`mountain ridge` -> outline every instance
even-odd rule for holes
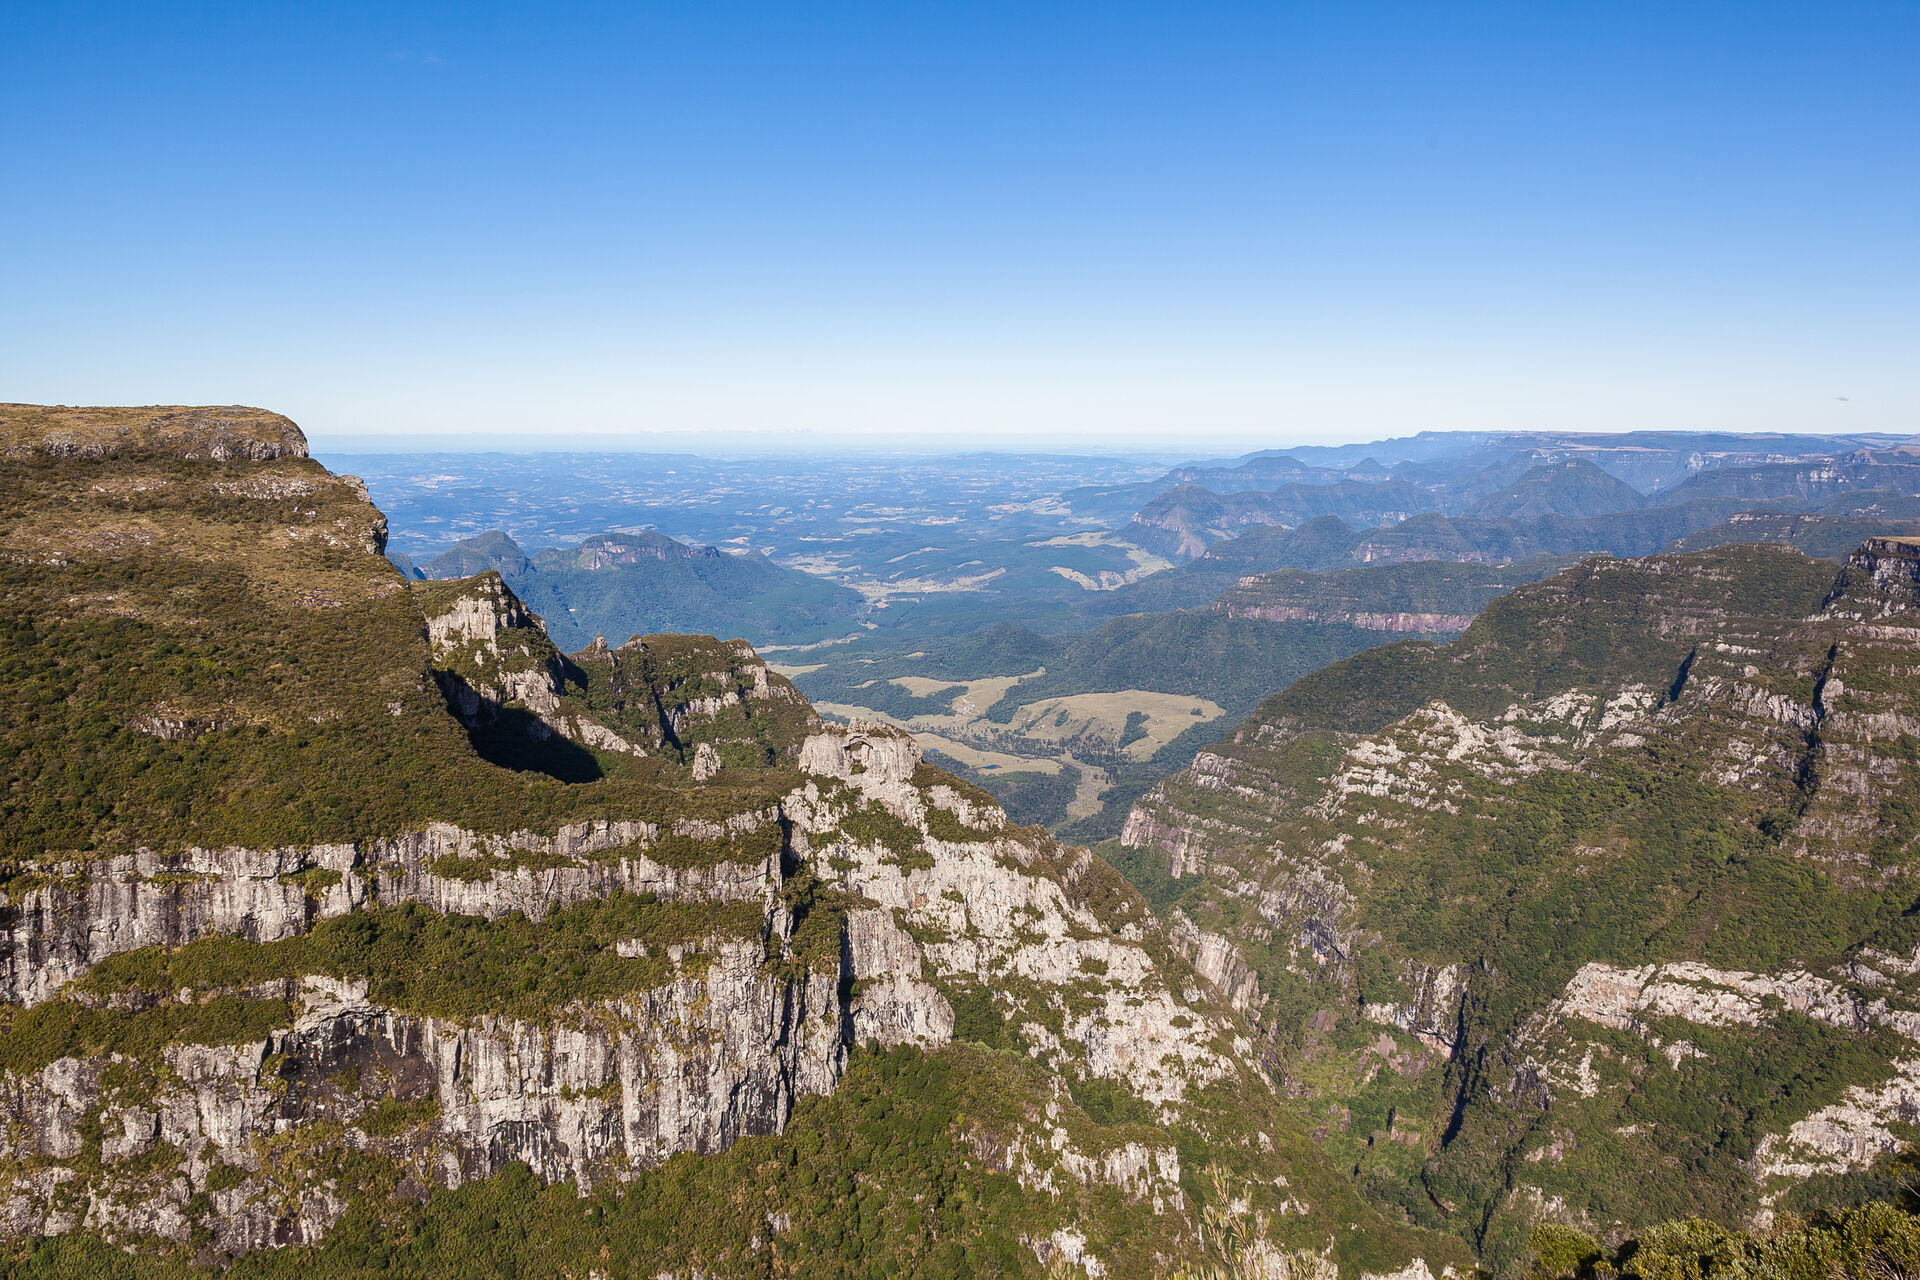
[[[1786,547],[1737,546],[1630,561],[1593,560],[1496,599],[1454,643],[1378,647],[1300,680],[1137,804],[1111,855],[1170,918],[1190,920],[1219,991],[1255,1015],[1303,1120],[1349,1117],[1319,1131],[1375,1201],[1468,1237],[1495,1272],[1518,1274],[1532,1229],[1557,1223],[1617,1241],[1659,1218],[1694,1216],[1763,1227],[1787,1210],[1875,1193],[1885,1161],[1913,1136],[1901,1113],[1914,993],[1906,985],[1906,928],[1920,828],[1910,804],[1920,707],[1908,657],[1920,634],[1920,542],[1870,539],[1837,571]],[[1404,1127],[1409,1148],[1378,1141]]]
[[[501,575],[411,583],[382,557],[384,522],[358,485],[285,447],[263,460],[232,423],[155,428],[133,411],[96,411],[89,438],[0,421],[0,684],[9,700],[0,829],[5,956],[0,1071],[12,1183],[0,1215],[18,1274],[236,1275],[639,1271],[1037,1275],[1059,1265],[1143,1278],[1198,1247],[1202,1207],[1236,1216],[1264,1257],[1317,1274],[1422,1274],[1470,1262],[1459,1243],[1378,1217],[1285,1117],[1231,1009],[1211,996],[1137,894],[1098,857],[1010,823],[986,795],[924,763],[905,735],[878,725],[828,726],[743,643],[660,634],[563,653]]]

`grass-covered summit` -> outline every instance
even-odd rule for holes
[[[602,785],[583,791],[536,769],[503,772],[476,750],[433,674],[459,662],[436,660],[426,622],[446,584],[411,588],[381,556],[386,523],[354,478],[334,476],[305,456],[304,440],[287,420],[253,411],[45,410],[0,410],[0,519],[5,627],[0,676],[13,712],[0,723],[0,859],[19,873],[44,860],[233,845],[256,847],[350,840],[455,816],[467,827],[492,831],[552,827],[608,808],[648,816],[689,802],[654,787],[645,771],[596,769]],[[741,785],[773,794],[759,779],[735,774]]]

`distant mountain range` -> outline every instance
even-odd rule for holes
[[[758,552],[725,552],[713,547],[693,547],[653,531],[602,534],[570,547],[545,548],[529,556],[509,535],[497,531],[464,540],[419,567],[402,554],[389,556],[404,573],[428,579],[462,578],[494,570],[543,618],[556,643],[567,649],[583,647],[599,635],[617,643],[634,634],[684,632],[731,637],[751,634],[756,640],[812,638],[850,620],[862,602],[858,593],[815,576],[779,566]]]
[[[1554,444],[1544,437],[1517,437],[1455,457],[1403,461],[1388,470],[1370,455],[1348,470],[1306,466],[1291,456],[1251,458],[1234,467],[1174,468],[1158,483],[1069,493],[1062,500],[1090,518],[1115,520],[1118,501],[1143,499],[1122,535],[1151,552],[1183,559],[1199,556],[1212,544],[1254,525],[1294,527],[1328,514],[1363,527],[1394,523],[1425,512],[1476,519],[1592,518],[1713,498],[1799,509],[1816,507],[1845,496],[1878,491],[1906,495],[1920,493],[1920,459],[1905,449],[1839,448],[1854,441],[1803,441],[1790,450],[1749,448],[1712,454],[1696,448],[1677,461],[1675,448]],[[1638,488],[1626,476],[1640,476],[1647,488]]]
[[[1099,537],[1176,563],[1093,590],[1014,598],[1005,574],[974,594],[940,597],[984,623],[1015,624],[999,643],[1026,664],[1005,672],[966,637],[884,640],[909,617],[897,611],[867,643],[811,656],[798,680],[808,693],[838,708],[870,708],[1000,755],[974,776],[1025,821],[1042,821],[1069,838],[1097,840],[1118,830],[1129,798],[1202,747],[1217,727],[1211,715],[1238,715],[1262,697],[1326,663],[1402,636],[1456,636],[1491,599],[1594,553],[1626,558],[1747,541],[1782,542],[1821,557],[1841,558],[1866,537],[1910,532],[1920,511],[1920,475],[1913,452],[1878,441],[1639,434],[1622,442],[1554,436],[1435,438],[1426,452],[1384,464],[1382,450],[1332,458],[1275,453],[1175,467],[1154,483],[1072,491],[1062,497],[1081,515],[1100,509],[1114,531]],[[1166,697],[1201,699],[1217,711],[1147,745],[1119,751],[1122,717],[1166,715]],[[1000,563],[983,549],[942,553],[981,570]],[[1064,735],[1096,703],[1101,711],[1078,740]],[[964,692],[977,717],[955,719],[948,709]],[[1034,717],[1057,705],[1058,731]],[[1035,758],[1062,766],[1057,773],[1033,773]],[[988,677],[998,681],[984,703],[976,691]],[[1645,493],[1615,472],[1643,477]],[[1151,494],[1130,518],[1122,508]]]

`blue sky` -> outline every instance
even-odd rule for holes
[[[769,440],[981,441],[1090,447],[1285,445],[1449,428],[1920,430],[1920,4],[1880,5],[759,5],[36,5],[0,0],[0,399],[78,403],[246,402],[287,411],[321,443]]]

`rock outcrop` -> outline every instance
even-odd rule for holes
[[[1542,1217],[1616,1235],[1687,1210],[1763,1226],[1813,1178],[1861,1177],[1911,1133],[1920,1005],[1907,905],[1920,863],[1920,822],[1906,799],[1920,783],[1920,541],[1877,537],[1858,547],[1840,572],[1789,549],[1743,545],[1637,561],[1595,560],[1495,601],[1453,645],[1377,649],[1302,680],[1135,805],[1119,843],[1159,858],[1178,881],[1179,938],[1207,978],[1255,1017],[1307,1113],[1334,1117],[1321,1138],[1386,1199],[1436,1227],[1477,1205],[1489,1259],[1501,1264]],[[1759,1056],[1769,1078],[1807,1081],[1785,1100],[1689,1110],[1679,1099],[1747,1099],[1756,1086],[1741,1064]],[[1386,1127],[1350,1127],[1362,1112],[1392,1117]],[[1424,1189],[1410,1201],[1392,1189],[1410,1177]]]

